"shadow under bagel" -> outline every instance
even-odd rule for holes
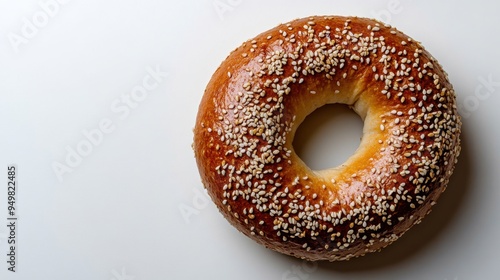
[[[317,261],[317,270],[335,271],[346,273],[380,270],[392,266],[407,262],[416,257],[436,242],[459,215],[460,209],[466,200],[471,188],[471,178],[474,172],[472,158],[468,146],[469,138],[463,130],[461,136],[461,152],[453,174],[450,179],[447,189],[440,197],[430,213],[423,219],[421,223],[411,228],[395,242],[380,251],[346,261],[333,262],[323,261]],[[294,148],[299,154],[303,153],[311,135],[317,135],[324,125],[334,118],[345,119],[351,117],[356,117],[354,111],[350,117],[347,108],[341,108],[336,112],[330,111],[340,108],[337,106],[347,106],[337,104],[333,105],[329,104],[319,108],[308,116],[300,126],[294,140]],[[305,261],[292,257],[282,256],[299,265]],[[359,145],[359,139],[352,139],[354,143]]]

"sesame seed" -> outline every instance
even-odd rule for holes
[[[363,244],[367,253],[376,242],[382,242],[386,245],[396,239],[399,234],[392,234],[395,225],[410,216],[404,211],[411,211],[411,223],[421,221],[417,211],[426,203],[434,204],[434,190],[447,179],[449,167],[458,152],[456,145],[461,122],[457,116],[453,90],[441,72],[439,64],[413,41],[390,27],[373,22],[368,26],[353,24],[347,19],[340,24],[335,21],[329,26],[313,17],[297,23],[282,25],[278,36],[264,35],[267,41],[263,42],[261,38],[252,40],[235,53],[242,65],[241,69],[228,68],[225,86],[234,85],[234,96],[212,98],[218,107],[210,112],[214,117],[207,118],[200,124],[207,143],[199,144],[204,148],[203,155],[210,158],[210,164],[207,188],[219,188],[210,194],[219,196],[228,217],[238,218],[248,235],[263,236],[273,242],[294,242],[302,245],[303,251],[319,251],[340,252],[336,259],[347,259],[363,252],[357,244]],[[296,169],[296,154],[290,145],[299,119],[288,106],[294,100],[311,100],[320,105],[324,102],[350,100],[349,92],[340,90],[349,89],[358,73],[372,73],[369,87],[377,90],[377,100],[386,111],[378,113],[380,130],[379,145],[364,163],[369,168],[342,173],[349,168],[341,165],[338,173],[333,176]],[[394,41],[386,37],[389,33],[396,36]],[[368,95],[360,95],[361,102]],[[211,181],[221,182],[220,187]]]

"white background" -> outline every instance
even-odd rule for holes
[[[11,1],[0,0],[0,186],[0,279],[32,279],[71,280],[234,279],[500,279],[500,226],[499,151],[498,147],[500,106],[499,5],[496,1],[331,1],[211,0],[171,1],[149,0],[68,1],[42,0]],[[328,14],[353,15],[378,18],[395,26],[421,42],[444,66],[456,90],[463,119],[463,152],[449,187],[429,216],[397,242],[381,252],[347,262],[335,263],[309,263],[275,253],[258,245],[232,228],[204,195],[191,149],[192,131],[199,102],[210,76],[230,51],[246,40],[280,23],[300,17]],[[296,147],[306,162],[316,169],[339,163],[355,150],[361,132],[362,122],[350,111],[334,106],[339,111],[323,110],[312,115],[300,129]],[[7,166],[13,163],[18,166],[17,213],[17,273],[7,271]],[[149,87],[137,99],[131,93]],[[86,133],[94,136],[90,144]]]

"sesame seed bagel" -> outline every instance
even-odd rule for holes
[[[282,253],[309,260],[345,260],[379,250],[393,242],[427,214],[447,185],[460,152],[461,122],[457,110],[454,90],[440,64],[416,41],[394,28],[371,19],[352,17],[318,17],[295,20],[273,28],[244,43],[230,54],[211,77],[200,104],[195,126],[193,149],[203,184],[225,218],[240,231],[264,246]],[[305,117],[319,107],[333,103],[348,104],[364,121],[363,136],[358,150],[341,166],[319,171],[312,170],[297,156],[292,145],[295,132]]]

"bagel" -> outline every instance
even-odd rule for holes
[[[200,103],[195,125],[193,148],[202,183],[224,217],[237,229],[259,243],[275,251],[307,260],[346,260],[380,250],[396,240],[426,215],[446,188],[460,152],[461,119],[457,111],[455,92],[440,64],[420,43],[394,28],[372,19],[336,16],[313,16],[282,24],[247,41],[228,55],[210,79]],[[363,135],[358,149],[344,164],[324,170],[312,170],[297,156],[292,145],[295,132],[306,116],[322,105],[340,102],[349,106],[364,120]]]

